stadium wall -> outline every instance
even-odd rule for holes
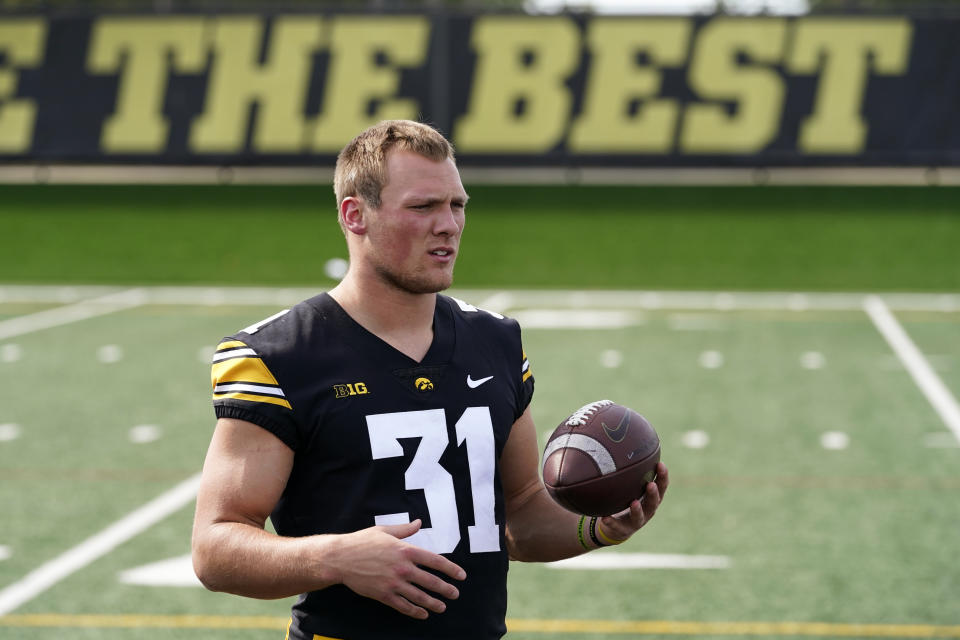
[[[914,15],[770,17],[653,17],[436,13],[423,14],[279,13],[148,14],[0,14],[0,167],[78,165],[183,167],[330,167],[343,143],[364,126],[385,118],[414,118],[432,123],[452,138],[464,170],[529,170],[532,166],[579,177],[595,170],[722,168],[751,170],[750,180],[761,183],[768,175],[754,170],[899,167],[922,171],[917,179],[936,183],[936,171],[960,167],[960,43],[960,17]]]

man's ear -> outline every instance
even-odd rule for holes
[[[364,213],[365,203],[357,197],[350,196],[343,199],[340,205],[340,212],[341,223],[345,231],[351,233],[358,235],[362,235],[366,233],[366,221]]]

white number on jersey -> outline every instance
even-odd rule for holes
[[[421,529],[407,540],[411,543],[436,553],[451,553],[460,541],[459,514],[452,477],[438,462],[449,444],[445,413],[442,409],[373,414],[367,417],[368,431],[374,460],[402,456],[401,438],[420,438],[420,442],[404,477],[406,490],[423,490],[432,526]],[[467,409],[456,423],[457,446],[466,443],[475,524],[468,527],[470,550],[474,553],[500,551],[499,527],[495,520],[494,474],[495,470],[495,442],[491,417],[487,407],[472,407]],[[405,524],[410,522],[409,512],[375,515],[376,525]]]

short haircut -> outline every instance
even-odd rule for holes
[[[345,197],[360,197],[374,209],[378,209],[381,203],[380,194],[387,181],[386,160],[390,150],[409,151],[438,162],[454,158],[454,148],[443,135],[429,125],[409,120],[386,120],[370,127],[358,135],[342,149],[338,156],[334,177],[334,189],[338,210]]]

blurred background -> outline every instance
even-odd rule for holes
[[[470,243],[458,267],[458,286],[497,286],[888,290],[951,290],[960,284],[955,252],[957,195],[960,182],[960,72],[956,36],[960,28],[960,3],[845,0],[512,1],[286,2],[2,0],[0,21],[0,281],[64,282],[329,284],[324,261],[344,258],[329,189],[336,153],[356,132],[381,119],[397,117],[428,121],[454,141],[465,183],[473,192]],[[219,228],[226,208],[239,228],[257,228],[262,252],[239,254]],[[591,237],[593,251],[573,250],[583,237]]]
[[[212,428],[208,363],[217,340],[337,283],[347,259],[331,186],[335,155],[358,131],[384,118],[428,121],[452,140],[471,203],[454,287],[466,301],[519,318],[538,384],[534,416],[543,436],[575,407],[605,396],[641,410],[659,430],[672,479],[669,501],[642,538],[588,565],[511,567],[511,639],[650,637],[960,638],[960,406],[960,1],[882,0],[440,0],[315,2],[306,0],[0,0],[0,580],[0,638],[32,638],[44,628],[81,640],[281,637],[290,603],[250,601],[202,591],[189,566],[192,490]]]

